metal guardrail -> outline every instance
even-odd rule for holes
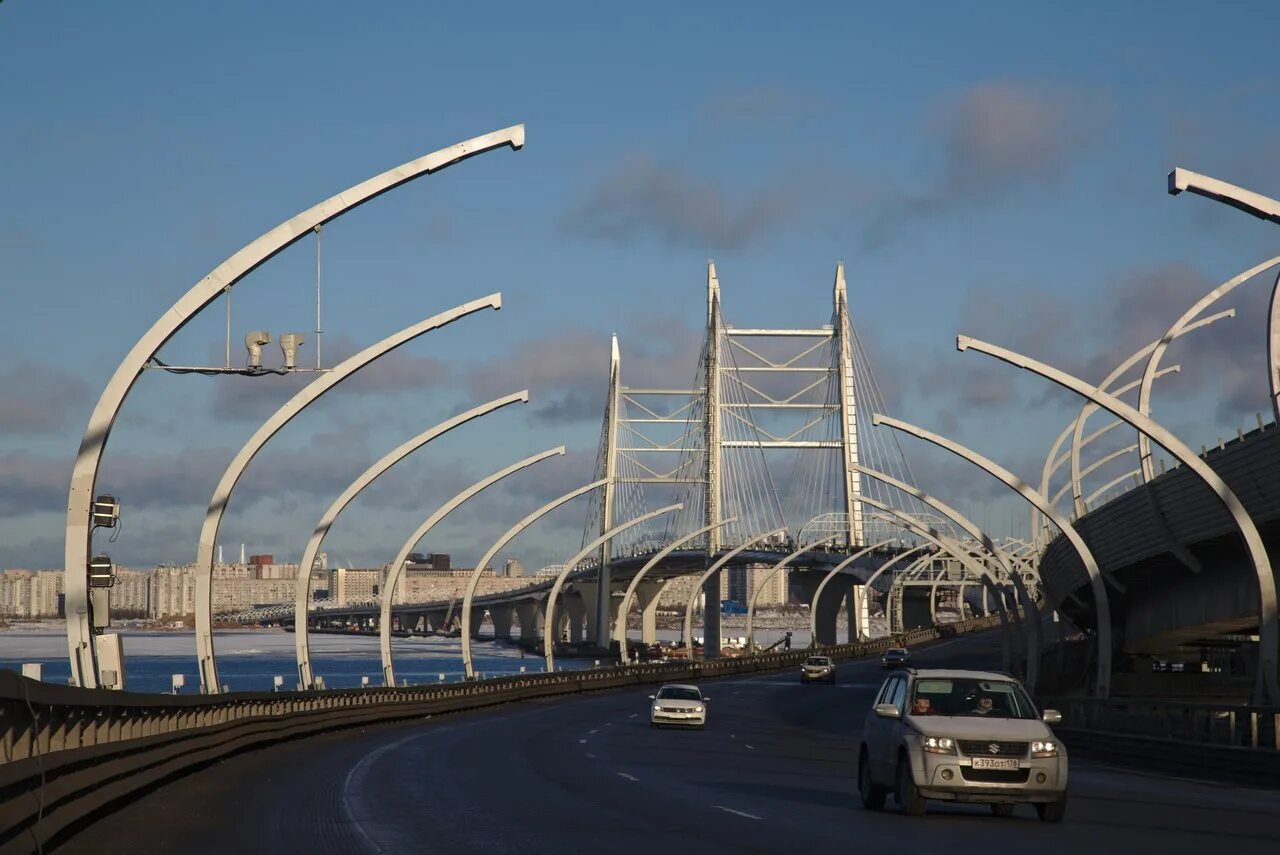
[[[1144,698],[1116,698],[1104,700],[1079,698],[1041,698],[1041,704],[1061,710],[1064,717],[1063,726],[1098,732],[1132,735],[1173,741],[1280,752],[1280,707],[1196,702],[1174,699]]]
[[[473,682],[389,688],[341,689],[306,692],[236,692],[213,696],[146,694],[61,686],[28,680],[11,671],[0,671],[0,853],[29,852],[58,843],[114,806],[177,777],[243,751],[332,730],[418,718],[538,698],[679,680],[686,681],[776,670],[799,664],[815,651],[808,649],[761,655],[539,674],[521,674]],[[998,626],[996,619],[982,619],[916,631],[866,642],[823,647],[820,652],[841,660],[874,654],[893,646],[920,643]]]

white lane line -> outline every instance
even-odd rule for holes
[[[730,734],[730,738],[732,739],[736,739],[736,734]]]
[[[596,759],[596,755],[588,752],[584,755],[589,759]]]
[[[589,735],[594,735],[598,733],[598,729],[593,729],[589,731]]]
[[[746,743],[745,748],[751,750],[755,750],[754,746],[747,744]]]
[[[588,740],[584,739],[579,739],[579,744],[586,744]]]
[[[716,805],[714,808],[749,819],[756,820],[762,820],[762,817],[745,812],[722,806]]]
[[[606,727],[611,726],[612,724],[612,722],[607,722],[603,725]]]
[[[633,782],[638,782],[639,779],[627,773],[619,772],[615,774],[619,775],[618,776]]]
[[[639,717],[637,716],[639,715],[634,713],[629,715],[629,718],[634,718]]]

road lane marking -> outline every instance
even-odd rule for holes
[[[747,744],[746,743],[745,748],[751,750],[755,750],[754,746]]]
[[[594,735],[598,733],[598,729],[593,729],[589,731],[589,735]]]
[[[714,808],[749,819],[756,820],[762,820],[762,817],[723,806],[715,805]]]
[[[588,740],[584,739],[579,739],[579,744],[586,744]]]
[[[596,755],[588,752],[584,755],[590,759],[596,759]]]
[[[638,714],[634,714],[634,713],[629,715],[629,718],[634,718],[638,717]]]
[[[619,772],[615,774],[619,775],[618,776],[633,782],[638,782],[639,779],[627,773]]]

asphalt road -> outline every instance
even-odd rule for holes
[[[305,740],[237,757],[145,796],[76,836],[63,851],[131,855],[154,852],[467,853],[619,852],[790,853],[874,845],[923,852],[1126,852],[1270,851],[1280,827],[1280,792],[1137,774],[1073,757],[1067,819],[1060,825],[1042,824],[1031,807],[1019,807],[1013,818],[993,818],[987,808],[931,803],[926,817],[907,818],[890,802],[883,814],[863,811],[855,796],[856,739],[882,675],[877,662],[842,663],[837,686],[801,686],[795,673],[707,681],[709,724],[705,731],[652,730],[647,722],[648,688],[556,700]],[[940,667],[993,667],[997,657],[995,634],[942,643],[917,655],[918,664]]]

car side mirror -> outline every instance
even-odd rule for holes
[[[709,702],[710,698],[705,696],[703,696],[702,700],[704,703]]]
[[[656,700],[656,695],[650,695],[647,697],[651,700]]]
[[[1060,711],[1051,709],[1045,709],[1042,714],[1042,719],[1044,723],[1052,725],[1061,723],[1063,718]]]
[[[894,704],[883,703],[875,705],[874,710],[876,715],[882,718],[897,719],[901,719],[901,710]]]

